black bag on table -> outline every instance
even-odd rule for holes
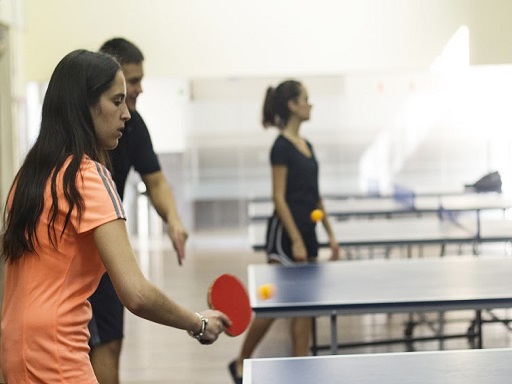
[[[484,176],[477,181],[473,184],[465,184],[466,189],[470,189],[477,193],[484,192],[495,192],[502,193],[502,181],[499,172],[495,171]]]

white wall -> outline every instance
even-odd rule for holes
[[[20,43],[23,33],[23,10],[24,0],[1,0],[0,5],[0,20],[3,38],[0,38],[0,71],[0,204],[3,204],[19,164],[19,138],[23,131],[20,127],[24,117],[24,58]]]
[[[139,44],[147,55],[146,70],[148,75],[161,77],[170,76],[198,77],[225,76],[339,75],[348,72],[427,69],[452,35],[462,25],[468,25],[472,36],[471,54],[473,63],[482,64],[512,62],[512,26],[509,21],[512,15],[512,3],[508,0],[217,0],[108,0],[26,0],[26,50],[27,76],[29,80],[46,80],[60,58],[71,50],[78,48],[97,49],[103,41],[113,36],[122,35]]]
[[[15,13],[17,5],[14,1],[15,0],[3,0],[5,1],[0,1],[0,22],[6,25],[12,25],[15,19]]]
[[[322,192],[332,194],[364,192],[377,181],[382,193],[390,193],[395,183],[409,186],[421,191],[462,191],[465,184],[473,182],[488,171],[499,170],[504,178],[509,180],[512,167],[510,155],[512,118],[508,104],[512,98],[512,65],[471,67],[462,72],[463,78],[447,78],[427,71],[300,78],[308,89],[313,107],[311,120],[303,125],[301,133],[313,143],[320,162],[320,180]],[[191,82],[191,124],[187,128],[186,171],[188,194],[191,199],[238,199],[253,195],[270,195],[269,148],[276,135],[276,130],[265,131],[260,124],[261,107],[265,88],[269,85],[277,85],[282,78],[211,79],[196,79]]]
[[[509,97],[501,84],[510,84],[505,70],[485,67],[499,76],[491,81],[490,74],[472,77],[466,84],[466,99],[429,71],[459,27],[466,25],[469,33],[468,60],[472,65],[512,63],[512,0],[259,0],[149,0],[143,3],[135,0],[25,0],[22,50],[25,54],[23,62],[16,66],[28,80],[46,81],[58,61],[73,48],[96,50],[107,38],[124,35],[144,50],[147,87],[141,101],[141,109],[162,153],[182,152],[185,169],[184,196],[192,200],[236,199],[249,194],[267,194],[269,190],[268,149],[276,133],[263,131],[258,123],[264,88],[287,77],[295,77],[305,81],[315,105],[311,122],[304,126],[304,134],[316,144],[322,167],[322,189],[327,192],[343,192],[366,187],[375,176],[386,179],[387,187],[394,180],[406,183],[412,180],[417,184],[457,187],[474,179],[494,167],[510,169],[510,140],[501,133],[482,139],[479,133],[489,126],[507,126],[506,106],[499,102]],[[190,103],[166,94],[166,86],[178,90],[180,81],[191,82]],[[7,3],[11,9],[17,0],[0,0],[0,21]],[[174,126],[165,113],[179,116]],[[160,109],[155,101],[167,103]],[[487,80],[492,86],[481,88]]]
[[[143,80],[143,93],[140,97],[137,104],[137,108],[143,116],[146,123],[150,130],[154,148],[157,153],[181,153],[185,151],[185,139],[186,129],[189,125],[188,117],[190,96],[189,83],[188,79],[184,78],[166,77],[150,77]]]

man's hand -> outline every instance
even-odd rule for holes
[[[188,237],[188,234],[183,225],[179,217],[172,190],[165,177],[162,171],[159,171],[141,176],[145,184],[150,199],[158,214],[168,225],[168,234],[176,251],[179,265],[181,265],[185,257],[185,243]]]
[[[188,238],[188,234],[184,227],[180,221],[173,222],[168,225],[168,234],[171,240],[177,255],[177,259],[180,266],[181,266],[185,257],[185,243]]]

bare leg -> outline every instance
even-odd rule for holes
[[[110,342],[93,347],[90,352],[90,359],[99,384],[119,384],[119,365],[122,342],[122,340],[115,340]]]
[[[308,356],[309,352],[309,346],[311,326],[311,321],[312,321],[310,317],[304,317],[300,318],[293,318],[291,323],[292,349],[293,357]]]
[[[242,346],[240,354],[236,360],[237,364],[237,376],[241,377],[243,372],[243,360],[251,357],[254,351],[267,332],[270,327],[275,320],[271,318],[255,318],[252,322],[247,334],[246,334],[244,342]]]

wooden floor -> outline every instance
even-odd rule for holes
[[[125,326],[126,332],[121,362],[121,383],[139,383],[154,384],[185,383],[189,384],[224,383],[228,384],[232,382],[227,370],[227,363],[237,355],[244,335],[234,338],[223,335],[214,345],[202,346],[184,332],[148,322],[126,312]],[[184,265],[178,266],[175,255],[167,238],[133,239],[133,245],[137,250],[141,267],[148,278],[179,302],[195,311],[206,309],[206,293],[211,280],[223,273],[231,273],[246,281],[246,267],[250,264],[266,262],[263,254],[253,252],[248,245],[247,236],[243,231],[221,231],[192,235],[187,246],[187,253]],[[407,315],[392,315],[378,314],[372,315],[341,317],[338,322],[339,334],[345,343],[386,338],[400,338],[403,334]],[[256,352],[254,357],[289,356],[288,320],[282,319],[277,321]],[[403,343],[387,345],[346,348],[339,351],[343,354],[431,350],[440,348],[436,340],[407,345]],[[512,333],[503,323],[484,324],[484,348],[512,347]],[[445,327],[446,332],[465,333],[473,314],[469,312],[460,311],[445,314],[448,321]],[[445,341],[444,349],[464,349],[473,347],[468,338],[458,338]],[[318,323],[319,343],[327,343],[329,339],[328,319],[319,318]],[[431,331],[425,324],[415,328],[414,335],[432,335]],[[437,257],[438,248],[423,250],[423,257]],[[505,253],[504,245],[497,245],[483,252]],[[505,318],[511,318],[507,310],[497,313]],[[392,257],[403,257],[402,251],[395,251]],[[320,260],[326,260],[327,254],[321,253]],[[370,257],[367,253],[357,257]],[[466,252],[455,248],[454,252]],[[380,257],[377,251],[372,257]]]

